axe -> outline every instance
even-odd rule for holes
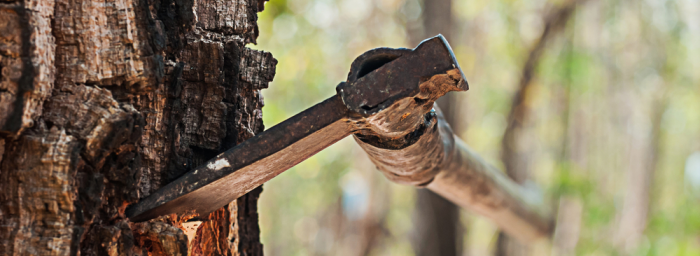
[[[381,172],[391,181],[427,188],[460,206],[490,218],[504,231],[524,242],[551,235],[553,223],[540,197],[534,196],[525,188],[515,183],[500,171],[482,159],[454,134],[434,102],[449,91],[467,91],[468,84],[447,41],[439,35],[421,42],[415,49],[376,48],[362,54],[353,61],[347,80],[337,85],[335,95],[222,153],[128,208],[126,214],[134,222],[146,221],[164,215],[187,212],[205,215],[227,204],[343,138],[351,134]]]

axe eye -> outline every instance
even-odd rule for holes
[[[358,71],[357,78],[358,79],[366,75],[401,56],[397,55],[389,54],[378,54],[371,57],[362,62],[360,66],[360,70]]]

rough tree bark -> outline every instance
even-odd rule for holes
[[[459,207],[441,196],[427,189],[416,189],[416,204],[413,214],[413,223],[414,227],[411,235],[412,245],[416,255],[421,256],[425,255],[446,256],[462,255],[462,241],[464,230],[460,221],[460,214]],[[452,0],[435,0],[431,1],[421,0],[423,10],[421,14],[422,30],[407,32],[412,45],[417,45],[426,38],[441,34],[449,41],[451,40],[453,23]],[[459,122],[457,102],[453,94],[447,94],[437,101],[447,120],[457,134],[459,133]]]
[[[260,92],[274,76],[276,61],[269,53],[244,48],[246,44],[255,42],[257,35],[257,14],[264,6],[264,0],[213,1],[209,0],[113,0],[99,1],[73,0],[0,0],[0,255],[262,255],[257,218],[257,199],[262,189],[257,189],[209,215],[197,217],[202,225],[192,226],[190,241],[182,229],[194,216],[169,216],[142,223],[132,223],[123,215],[126,208],[205,160],[263,130],[261,115],[262,100]]]

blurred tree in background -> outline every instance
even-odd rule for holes
[[[410,236],[413,250],[416,256],[453,256],[462,254],[462,239],[465,228],[460,225],[460,208],[446,199],[427,189],[418,188],[416,192],[416,196],[411,225],[412,229]],[[422,11],[418,21],[408,22],[407,26],[407,37],[410,45],[417,45],[423,40],[441,33],[450,42],[453,36],[454,18],[452,11],[453,0],[421,0]],[[458,106],[459,101],[455,94],[449,94],[440,98],[437,102],[446,119],[457,135],[464,128],[459,116],[463,113]]]
[[[536,184],[556,211],[558,227],[552,240],[529,246],[530,255],[700,255],[700,48],[700,2],[689,0],[600,1],[591,0],[575,4],[566,18],[550,23],[552,15],[569,7],[570,1],[453,0],[450,14],[454,20],[449,39],[470,84],[470,91],[449,95],[458,114],[458,134],[479,153],[502,170],[527,169],[524,184]],[[414,225],[415,189],[390,183],[383,178],[351,139],[346,139],[267,183],[260,202],[262,238],[267,255],[415,255],[410,238]],[[257,48],[272,52],[279,61],[276,77],[264,95],[268,103],[263,109],[265,123],[270,126],[335,93],[334,86],[345,79],[352,60],[364,51],[376,47],[415,47],[415,35],[426,36],[423,18],[433,1],[404,0],[274,0],[267,4],[259,19],[260,35]],[[497,251],[498,231],[492,223],[478,216],[461,211],[461,220],[456,226],[468,228],[460,246],[464,255],[492,255]],[[552,26],[544,44],[537,50],[548,26]],[[521,163],[509,165],[508,158],[520,159]],[[526,118],[514,118],[524,111]],[[534,52],[539,58],[530,62]],[[524,83],[528,66],[530,75]],[[522,124],[513,129],[514,121]]]

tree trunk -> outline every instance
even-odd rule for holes
[[[142,223],[132,223],[123,215],[126,208],[209,158],[263,130],[261,115],[262,100],[259,90],[265,88],[274,75],[276,60],[268,53],[244,48],[247,43],[254,43],[257,36],[257,12],[262,10],[263,0],[236,0],[221,2],[206,0],[108,0],[100,2],[79,0],[11,0],[0,3],[0,189],[0,255],[188,255],[262,255],[257,216],[259,188],[207,216],[168,216]],[[183,230],[186,225],[189,229],[190,240]]]
[[[533,155],[527,136],[531,112],[531,108],[528,103],[532,101],[532,83],[538,63],[547,43],[559,32],[565,28],[567,22],[573,13],[577,5],[586,0],[571,0],[547,15],[544,28],[540,37],[530,51],[527,59],[523,67],[517,90],[513,98],[508,118],[508,124],[503,136],[502,147],[502,158],[507,175],[516,182],[521,184],[525,183],[530,175]],[[498,236],[495,255],[500,256],[525,256],[531,254],[529,247],[520,243],[502,232]]]
[[[620,111],[629,118],[626,122],[628,127],[635,127],[628,135],[627,164],[625,191],[620,210],[616,213],[617,228],[613,241],[619,252],[630,254],[634,252],[644,238],[644,232],[647,226],[651,205],[651,193],[659,158],[659,148],[661,148],[661,128],[662,118],[667,104],[663,98],[666,93],[657,89],[657,98],[646,104],[651,107],[650,114],[640,110],[646,107],[639,103],[639,94],[631,92],[624,93],[623,99],[626,104],[626,108],[622,107]]]

